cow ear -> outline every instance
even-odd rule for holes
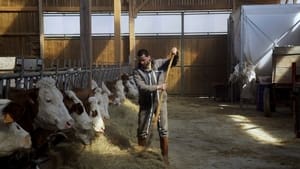
[[[28,98],[28,102],[32,105],[36,104],[35,103],[34,100],[30,98],[29,100]]]
[[[97,87],[93,89],[92,90],[93,95],[96,93],[97,89]]]
[[[13,119],[9,113],[3,113],[3,122],[6,124],[14,122],[14,120]]]
[[[36,88],[28,90],[30,91],[28,95],[29,95],[31,101],[29,102],[32,103],[33,101],[33,104],[38,100],[39,90],[38,88]]]

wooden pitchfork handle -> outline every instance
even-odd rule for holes
[[[155,118],[153,122],[153,126],[156,126],[158,119],[160,115],[161,104],[163,99],[162,94],[162,92],[159,96],[159,98],[157,107],[155,115]],[[166,75],[164,82],[165,83],[167,83],[168,77],[173,61],[176,54],[173,54],[172,52],[171,57],[170,62],[169,62],[167,70]]]

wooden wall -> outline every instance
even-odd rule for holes
[[[39,25],[38,0],[0,0],[0,56],[14,56],[37,57],[40,55],[40,39]]]
[[[227,35],[218,35],[214,36],[185,36],[184,40],[177,36],[145,37],[137,37],[136,42],[136,49],[147,48],[153,58],[167,57],[171,49],[174,45],[180,49],[181,43],[184,43],[184,52],[181,56],[177,66],[171,70],[169,84],[170,93],[177,94],[195,95],[212,96],[213,92],[213,85],[217,83],[226,83],[228,75],[227,68],[228,63],[227,48]],[[45,42],[45,60],[47,65],[49,66],[59,60],[60,67],[68,65],[76,65],[78,63],[80,56],[79,39],[63,39],[47,38]],[[113,38],[103,37],[93,37],[93,59],[95,65],[111,64],[118,63],[113,56],[114,52]],[[122,45],[121,53],[124,57],[123,58],[122,63],[128,63],[128,43],[128,37],[122,37]]]
[[[216,83],[226,83],[228,75],[227,68],[228,61],[227,50],[227,36],[223,35],[217,36],[185,36],[184,40],[179,37],[136,37],[136,49],[143,48],[148,48],[153,57],[160,56],[166,56],[172,46],[184,46],[184,54],[179,63],[181,63],[171,71],[169,84],[170,92],[175,94],[184,93],[182,94],[209,96],[213,94],[213,85]],[[80,0],[0,0],[0,56],[13,56],[40,57],[39,2],[42,2],[42,10],[45,12],[49,11],[66,12],[79,12]],[[182,10],[201,10],[224,9],[231,9],[242,4],[262,4],[279,3],[281,0],[176,0],[136,0],[136,6],[139,11]],[[58,63],[60,67],[80,64],[80,44],[78,38],[46,38],[44,52],[46,68]],[[128,58],[129,48],[128,37],[122,37],[121,49],[114,49],[113,37],[93,37],[93,56],[94,64],[128,63],[129,57]],[[113,12],[113,0],[92,0],[92,12]],[[122,8],[123,11],[128,11],[128,0],[121,0]],[[121,50],[121,59],[117,61],[114,57],[114,50]]]
[[[40,57],[40,44],[39,15],[39,2],[42,2],[43,7],[43,11],[79,11],[80,0],[0,0],[0,24],[0,48],[0,56],[15,55],[13,56]],[[208,1],[198,0],[136,0],[136,6],[143,11],[151,10],[149,11],[170,10],[184,10],[191,9],[198,10],[205,9],[203,10],[212,9],[231,9],[234,2],[237,6],[241,4],[268,3],[279,3],[281,0],[226,0],[220,1],[212,0]],[[107,11],[113,11],[113,0],[92,0],[92,10],[100,12]],[[121,0],[122,10],[128,11],[128,0]],[[112,42],[110,38],[109,43],[104,43],[111,47],[104,48],[107,49],[112,48]],[[121,61],[125,60],[126,56],[121,57]],[[103,60],[110,62],[109,58]],[[125,47],[122,51],[126,50],[127,46],[122,46]]]
[[[44,52],[45,63],[45,67],[48,68],[55,64],[59,63],[58,67],[75,66],[81,66],[80,59],[80,38],[45,38],[45,48]],[[125,55],[129,53],[128,42],[128,38],[126,37],[122,38],[121,49],[117,49],[121,51],[121,60],[117,60],[114,57],[114,41],[113,37],[93,37],[93,65],[117,64],[122,63],[128,63],[128,56]]]
[[[218,36],[192,36],[185,38],[184,45],[185,49],[184,58],[184,82],[183,86],[184,90],[184,94],[192,95],[196,93],[204,96],[212,96],[214,92],[214,88],[213,88],[215,84],[226,84],[228,76],[227,68],[228,62],[227,39],[227,35],[222,35]]]
[[[232,4],[232,0],[226,0],[218,1],[210,0],[212,1],[194,0],[136,0],[136,6],[141,10],[146,11],[169,10],[178,10],[179,8],[182,10],[186,10],[217,9],[230,9]],[[80,6],[79,0],[59,0],[61,1],[53,0],[45,0],[44,5],[44,11],[78,11]],[[113,0],[92,0],[92,11],[113,11]],[[128,11],[128,4],[127,0],[121,0],[122,10]]]
[[[136,0],[136,6],[139,11],[147,11],[182,10],[202,10],[225,9],[232,9],[234,5],[234,7],[238,7],[242,4],[273,4],[280,3],[280,0],[217,0],[160,0]],[[45,11],[79,11],[79,4],[80,6],[79,0],[45,0],[43,7]],[[92,11],[103,11],[113,11],[113,0],[92,0]],[[120,0],[122,5],[122,11],[128,11],[128,0]]]

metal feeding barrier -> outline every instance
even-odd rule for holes
[[[43,77],[51,77],[56,80],[56,85],[59,89],[64,90],[75,88],[88,88],[88,81],[91,70],[92,72],[92,79],[96,81],[99,85],[103,81],[107,81],[114,80],[119,78],[121,73],[131,73],[132,68],[129,64],[122,65],[118,64],[114,64],[95,66],[91,69],[87,68],[80,68],[76,67],[72,68],[58,68],[57,66],[43,70],[43,63],[42,59],[37,59],[33,58],[27,59],[19,57],[0,57],[0,98],[7,98],[9,92],[9,88],[22,88],[27,89],[34,88],[37,81]]]

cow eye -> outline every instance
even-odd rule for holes
[[[46,101],[47,103],[51,102],[51,99],[47,98]]]
[[[16,125],[16,127],[19,131],[20,130],[20,126],[18,125]]]
[[[100,103],[102,102],[97,102],[98,105],[102,104]]]

